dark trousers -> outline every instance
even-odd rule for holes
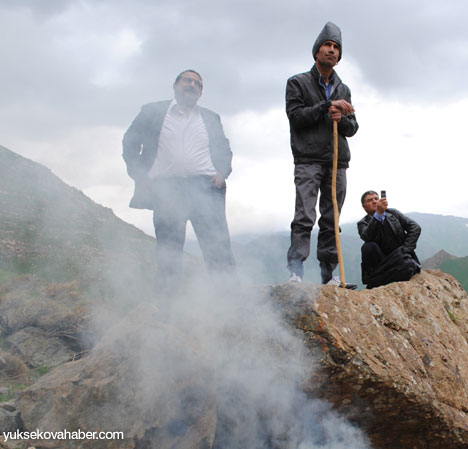
[[[182,257],[185,240],[187,220],[191,222],[202,252],[207,269],[212,274],[228,274],[235,270],[235,264],[231,248],[229,232],[225,212],[225,204],[226,186],[220,189],[211,181],[209,176],[195,176],[186,178],[174,178],[158,179],[153,182],[153,219],[157,243],[158,278],[162,283],[171,282],[179,278],[182,270]]]
[[[367,279],[368,277],[386,257],[385,255],[376,242],[367,242],[362,245],[361,250],[361,260],[362,280],[364,284],[367,284]]]
[[[310,236],[316,220],[316,205],[320,191],[319,207],[320,217],[318,221],[319,231],[317,245],[317,258],[321,263],[336,265],[338,261],[334,228],[334,215],[331,190],[332,182],[332,167],[316,164],[297,164],[295,168],[296,199],[294,220],[291,224],[291,245],[288,251],[287,258],[289,271],[303,276],[303,263],[308,257],[310,253]],[[338,169],[337,176],[337,200],[339,212],[343,206],[346,194],[346,169]]]
[[[362,278],[363,284],[367,284],[367,288],[373,288],[393,282],[409,280],[415,274],[420,272],[420,265],[414,251],[410,251],[403,245],[397,247],[387,255],[383,252],[377,243],[373,242],[366,242],[361,246],[362,262],[361,266],[362,270]]]

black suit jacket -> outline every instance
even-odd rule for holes
[[[171,102],[171,100],[145,104],[126,132],[123,139],[123,157],[126,163],[129,176],[135,180],[135,189],[133,197],[129,207],[143,209],[152,209],[152,202],[147,180],[147,175],[155,160],[159,143],[159,138],[164,119]],[[206,127],[209,139],[209,149],[212,162],[217,171],[226,179],[231,171],[232,154],[228,140],[225,136],[219,115],[207,109],[200,107],[200,112]]]
[[[419,261],[415,253],[416,246],[421,232],[421,227],[414,221],[396,209],[387,208],[386,213],[386,219],[396,237],[402,246],[406,247],[408,251],[416,261]],[[357,224],[359,236],[366,242],[375,241],[377,235],[379,230],[382,225],[377,219],[370,215],[366,215]]]

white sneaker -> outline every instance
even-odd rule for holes
[[[288,282],[295,282],[300,283],[302,282],[302,278],[295,273],[292,273],[290,278],[289,278]]]
[[[340,286],[341,286],[341,281],[339,277],[334,277],[325,285]],[[344,288],[353,290],[357,289],[357,286],[358,285],[354,284],[345,283],[345,287]]]
[[[339,277],[334,277],[325,285],[339,286],[341,285],[341,281]]]

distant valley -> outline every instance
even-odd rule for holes
[[[421,225],[422,231],[416,251],[419,258],[423,262],[443,250],[449,257],[441,257],[434,259],[428,268],[436,268],[453,275],[468,292],[468,218],[412,212],[407,214]],[[287,281],[289,273],[286,268],[286,255],[290,242],[289,231],[271,234],[255,235],[249,234],[233,236],[232,241],[233,249],[241,275],[247,282],[260,283],[281,283]],[[346,280],[362,287],[360,267],[360,249],[362,242],[357,233],[356,223],[346,223],[341,225],[341,241],[343,252]],[[316,252],[317,229],[315,227],[311,241],[311,254],[305,265],[305,271],[304,280],[311,282],[320,282],[320,277],[318,263],[315,256]],[[187,241],[185,250],[194,255],[200,255],[197,241]],[[337,269],[334,275],[339,275]],[[423,268],[427,266],[423,263]]]

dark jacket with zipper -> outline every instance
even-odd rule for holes
[[[333,124],[328,112],[332,100],[343,99],[351,103],[351,96],[350,89],[344,84],[335,72],[334,89],[328,102],[324,89],[319,83],[320,74],[315,64],[310,71],[295,75],[288,80],[286,90],[286,111],[290,124],[291,146],[295,164],[312,164],[317,163],[331,165],[333,161]],[[338,168],[347,168],[350,160],[350,151],[346,137],[351,137],[358,131],[358,125],[355,115],[343,116],[338,124]]]
[[[134,194],[129,207],[143,209],[152,209],[152,200],[147,175],[155,160],[159,143],[159,138],[163,123],[171,102],[171,100],[145,104],[126,132],[123,139],[123,157],[126,163],[129,176],[135,181],[135,189]],[[227,178],[231,171],[232,154],[229,142],[224,133],[219,115],[207,109],[200,107],[200,114],[205,124],[209,139],[209,149],[212,162],[215,168],[223,177]]]
[[[421,227],[414,221],[396,209],[388,208],[386,211],[386,221],[397,240],[399,241],[400,245],[405,247],[415,260],[419,263],[419,261],[415,253],[416,245],[421,232]],[[373,241],[379,244],[380,232],[384,224],[371,215],[367,215],[357,223],[359,235],[366,242],[371,242]]]

